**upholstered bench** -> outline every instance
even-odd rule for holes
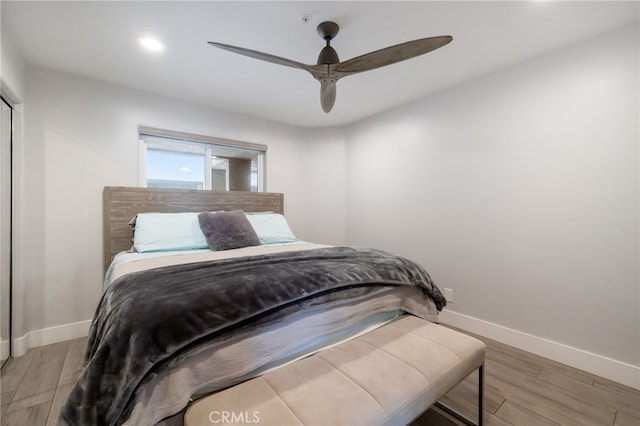
[[[453,387],[476,369],[480,370],[479,391],[479,414],[478,425],[482,424],[482,393],[485,344],[474,338],[413,316],[404,316],[361,336],[329,348],[253,379],[203,398],[193,403],[185,413],[184,426],[200,426],[213,424],[302,425],[395,425],[408,424],[426,410]],[[463,419],[466,423],[473,424],[469,419]],[[445,407],[451,414],[459,416]]]

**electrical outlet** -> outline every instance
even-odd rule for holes
[[[454,300],[453,295],[453,289],[447,288],[444,289],[444,294],[445,298],[449,303],[453,303]]]

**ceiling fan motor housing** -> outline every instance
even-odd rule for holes
[[[340,63],[339,58],[337,53],[333,47],[326,45],[321,51],[318,57],[317,62],[318,65],[323,64],[331,64]]]
[[[326,41],[326,46],[321,51],[318,57],[317,64],[335,64],[340,62],[337,52],[330,46],[330,42],[337,34],[339,30],[339,26],[335,23],[330,21],[326,21],[319,24],[317,28],[317,31],[321,38]]]

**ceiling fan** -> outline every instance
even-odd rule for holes
[[[442,47],[452,41],[452,36],[440,36],[424,38],[402,43],[381,49],[341,62],[336,51],[330,44],[331,40],[338,34],[339,27],[336,23],[329,21],[319,23],[317,30],[321,38],[326,41],[326,46],[321,50],[316,65],[309,65],[292,60],[261,52],[240,47],[214,42],[208,42],[210,45],[242,55],[281,65],[297,68],[307,71],[321,83],[320,100],[322,108],[326,114],[331,110],[335,102],[336,94],[336,82],[344,77],[395,63],[421,55]]]

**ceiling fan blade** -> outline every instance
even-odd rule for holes
[[[214,42],[208,42],[210,45],[235,53],[257,59],[277,64],[305,70],[313,73],[314,67],[309,65],[288,59],[265,53],[240,47],[220,43]]]
[[[450,36],[438,36],[419,39],[399,44],[378,50],[344,61],[332,67],[332,71],[346,75],[357,73],[374,69],[409,59],[429,52],[439,48],[451,42],[453,38]]]
[[[330,112],[335,103],[336,95],[336,80],[320,80],[321,86],[320,99],[322,108],[325,113]]]

